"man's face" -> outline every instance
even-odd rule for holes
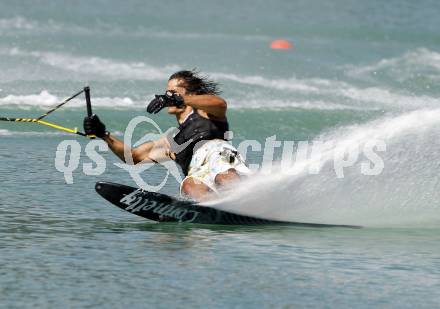
[[[183,87],[179,86],[180,82],[178,79],[173,79],[169,81],[168,82],[167,87],[167,91],[173,91],[181,95],[185,95],[186,93],[186,89]],[[183,112],[185,109],[185,107],[180,108],[173,106],[169,107],[168,106],[167,110],[169,114],[177,114]]]

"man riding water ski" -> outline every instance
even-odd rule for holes
[[[225,140],[229,127],[226,116],[227,104],[219,95],[218,84],[200,76],[195,71],[180,71],[175,73],[169,78],[165,95],[156,95],[147,108],[147,112],[155,114],[167,106],[169,114],[175,115],[179,125],[177,134],[163,137],[157,140],[143,144],[131,150],[134,165],[141,162],[148,163],[174,160],[181,168],[185,176],[181,184],[181,194],[189,197],[198,201],[204,201],[211,198],[213,192],[217,192],[221,187],[227,187],[240,180],[240,175],[249,174],[249,170],[246,166],[244,160],[235,148]],[[121,160],[125,161],[124,152],[125,145],[107,131],[105,126],[96,115],[84,118],[84,127],[86,134],[93,134],[103,139],[109,147]]]

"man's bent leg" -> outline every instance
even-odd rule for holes
[[[206,185],[202,182],[192,177],[188,177],[186,178],[185,178],[181,185],[181,190],[182,194],[190,198],[200,202],[209,200],[212,196],[213,191]]]
[[[240,181],[240,177],[236,170],[234,168],[230,168],[232,169],[229,169],[225,172],[217,174],[215,178],[215,184],[219,187],[224,187],[226,188],[231,185],[235,183]]]

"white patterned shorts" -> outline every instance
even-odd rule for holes
[[[241,175],[249,175],[251,172],[246,165],[244,160],[235,147],[223,140],[216,139],[205,142],[199,149],[197,149],[192,158],[189,168],[188,175],[184,180],[188,178],[193,178],[203,183],[215,192],[217,192],[215,185],[215,178],[218,174],[226,172],[230,169],[234,169]]]

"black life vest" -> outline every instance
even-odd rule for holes
[[[175,162],[181,167],[184,174],[186,177],[188,175],[188,171],[191,160],[194,153],[203,143],[198,143],[204,140],[221,139],[225,140],[225,134],[229,129],[228,121],[218,121],[201,117],[195,109],[194,111],[178,128],[178,133],[172,137],[171,146],[171,151],[174,152],[176,157]],[[178,147],[183,145],[190,140],[192,141],[185,147]]]

